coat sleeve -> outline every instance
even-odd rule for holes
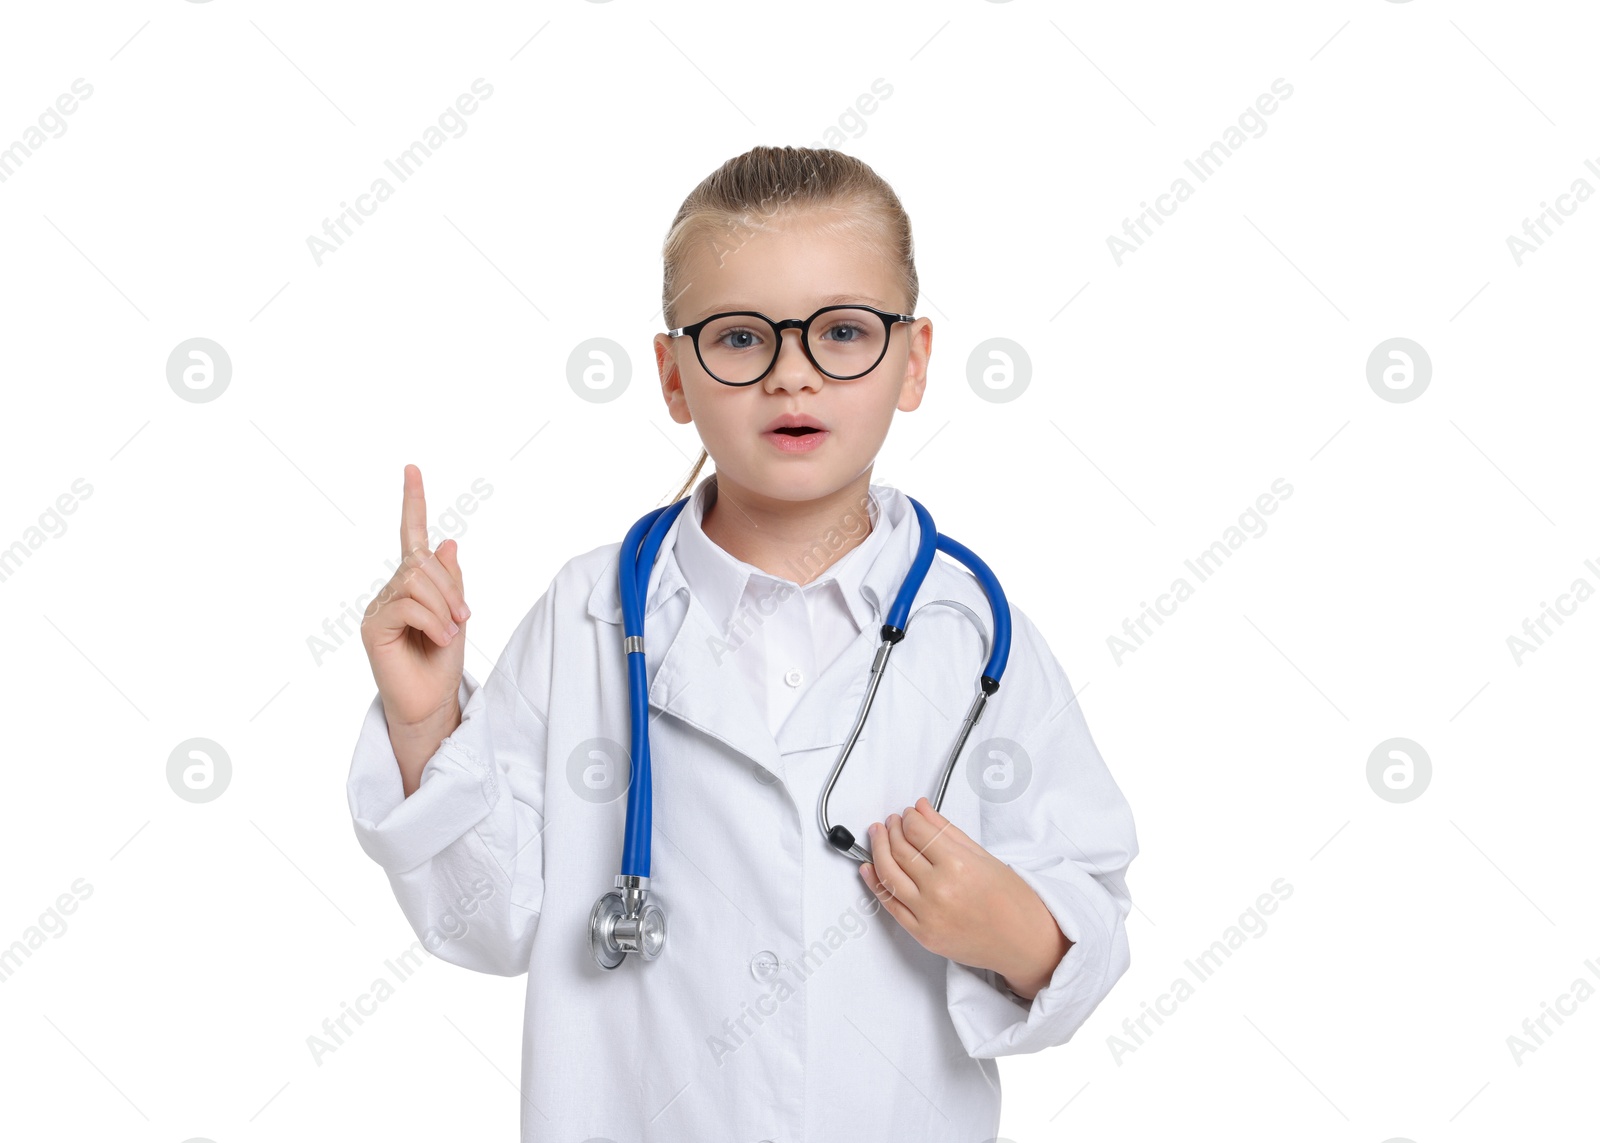
[[[1068,1042],[1129,966],[1130,956],[1124,921],[1132,905],[1124,876],[1138,849],[1130,807],[1100,756],[1066,676],[1033,626],[1013,609],[1013,630],[1027,633],[1038,679],[1046,680],[1049,688],[1029,697],[1048,713],[1012,742],[987,740],[997,767],[996,795],[980,800],[980,845],[1013,869],[1040,897],[1071,944],[1046,986],[1029,1001],[1014,995],[997,973],[949,961],[947,968],[947,1005],[958,1035],[971,1058],[1034,1052]],[[1014,796],[1005,797],[1007,781],[1021,787]]]
[[[527,615],[483,684],[465,671],[459,693],[463,721],[425,764],[418,789],[406,798],[380,697],[374,695],[358,738],[346,787],[356,836],[364,851],[384,869],[405,917],[428,950],[446,961],[480,972],[514,977],[527,971],[543,897],[543,787],[546,766],[550,592]]]

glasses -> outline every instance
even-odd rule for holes
[[[800,330],[802,347],[809,361],[823,374],[835,380],[854,380],[872,371],[885,356],[892,326],[916,320],[913,316],[888,312],[860,304],[825,306],[804,320],[795,318],[776,322],[757,311],[738,311],[715,314],[699,322],[667,331],[669,337],[690,336],[700,363],[712,378],[728,386],[746,386],[762,380],[775,367],[782,344],[782,331],[793,328]]]

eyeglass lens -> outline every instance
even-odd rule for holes
[[[769,321],[750,315],[733,315],[712,320],[700,331],[698,347],[703,364],[717,379],[730,384],[750,383],[765,373],[774,360],[779,344],[778,334]],[[887,335],[883,319],[870,310],[840,309],[821,314],[808,330],[807,343],[810,353],[822,370],[839,378],[851,378],[871,370],[883,354]]]

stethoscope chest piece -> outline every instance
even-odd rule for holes
[[[589,924],[589,941],[596,961],[603,969],[615,969],[631,952],[646,961],[654,960],[662,952],[667,934],[665,913],[657,903],[647,902],[648,878],[618,874],[615,879],[616,888],[602,895],[592,907]]]

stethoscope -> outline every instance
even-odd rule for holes
[[[631,952],[648,961],[656,959],[665,945],[666,915],[658,903],[648,900],[652,820],[652,789],[648,732],[649,708],[643,633],[643,603],[656,556],[665,536],[690,499],[686,497],[640,518],[628,532],[619,554],[619,576],[630,699],[632,777],[629,785],[621,869],[612,889],[597,899],[588,921],[591,952],[601,967],[612,970]],[[993,640],[984,639],[987,660],[975,694],[945,764],[933,807],[939,811],[958,757],[989,696],[997,692],[1009,652],[1010,612],[1003,590],[989,568],[970,549],[938,533],[928,512],[915,499],[908,497],[921,529],[917,553],[884,623],[866,691],[850,735],[819,798],[818,819],[823,835],[834,849],[857,862],[873,860],[844,825],[829,825],[827,801],[863,728],[892,649],[905,636],[912,604],[938,549],[957,559],[975,575],[987,596],[993,621]],[[947,604],[965,613],[983,637],[983,629],[972,609],[954,600],[933,600],[923,605]]]

